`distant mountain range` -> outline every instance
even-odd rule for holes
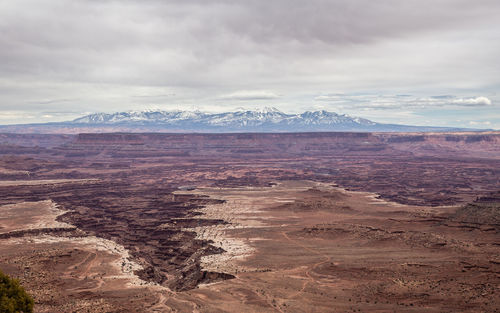
[[[227,132],[310,132],[333,131],[360,132],[415,132],[472,130],[466,129],[439,127],[413,126],[377,123],[366,119],[325,111],[309,111],[299,114],[286,114],[275,108],[266,108],[259,110],[244,110],[221,113],[208,113],[197,111],[164,111],[156,110],[134,111],[111,113],[95,113],[67,122],[0,126],[0,132],[32,133],[63,133],[124,131],[137,132],[214,132],[218,133]]]

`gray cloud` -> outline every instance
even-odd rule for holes
[[[476,100],[476,94],[488,97],[500,84],[500,66],[497,60],[500,50],[499,25],[500,3],[496,0],[408,0],[357,0],[281,0],[269,1],[217,0],[213,1],[197,0],[112,0],[103,1],[91,0],[18,0],[0,1],[0,111],[40,112],[50,110],[55,106],[62,111],[109,111],[141,108],[149,103],[164,108],[171,106],[208,106],[215,100],[254,101],[258,105],[274,100],[282,101],[282,107],[295,109],[313,101],[314,95],[333,88],[351,94],[361,90],[376,94],[414,94],[417,99],[434,94],[450,94],[458,106],[477,106],[487,104],[484,99]],[[369,102],[374,105],[391,107],[391,102],[379,100]],[[405,105],[416,107],[415,101],[401,102]]]
[[[202,79],[205,75],[191,75],[204,71],[215,74],[234,58],[248,58],[251,63],[269,58],[326,55],[347,53],[353,45],[371,44],[386,40],[405,37],[469,23],[473,24],[499,12],[498,2],[485,0],[477,2],[457,0],[429,1],[388,1],[326,1],[322,0],[234,1],[169,1],[73,1],[71,5],[61,0],[20,0],[2,4],[1,17],[0,55],[3,61],[0,69],[5,72],[76,80],[136,84],[189,84]]]
[[[250,100],[270,100],[279,98],[280,96],[275,93],[270,91],[260,90],[254,90],[252,91],[239,91],[224,95],[220,96],[219,99],[226,100],[245,100],[243,101]]]
[[[57,104],[65,102],[73,102],[77,100],[78,99],[51,99],[51,100],[33,101],[34,104],[48,105]]]
[[[468,106],[487,106],[492,105],[492,103],[490,99],[486,97],[482,96],[479,97],[454,99],[451,101],[453,105],[454,104]]]
[[[377,95],[365,94],[357,95],[335,94],[329,94],[325,95],[320,95],[313,98],[317,101],[326,102],[335,106],[355,108],[384,109],[422,109],[448,107],[478,107],[491,106],[493,103],[488,97],[482,96],[462,98],[450,95],[442,96],[418,97],[407,95]]]

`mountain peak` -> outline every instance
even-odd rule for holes
[[[284,113],[274,107],[265,107],[263,108],[262,108],[254,110],[254,112],[263,113],[263,114],[282,113]]]
[[[229,112],[219,113],[209,113],[198,111],[185,111],[179,110],[173,111],[151,110],[120,112],[108,114],[104,113],[95,113],[74,120],[68,123],[73,125],[100,126],[118,126],[122,128],[135,128],[158,131],[213,132],[288,132],[343,131],[365,132],[378,131],[435,131],[444,130],[443,128],[380,124],[360,117],[354,117],[325,110],[309,111],[298,114],[287,114],[273,107],[265,107],[259,109],[249,110],[241,109]]]

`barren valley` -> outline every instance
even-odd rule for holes
[[[36,312],[500,312],[500,132],[478,133],[311,133],[277,134],[139,134],[119,133],[66,135],[0,134],[0,270],[17,278],[34,298]]]

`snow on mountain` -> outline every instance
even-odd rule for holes
[[[146,111],[135,111],[119,112],[110,114],[104,113],[98,113],[92,114],[73,120],[72,123],[85,124],[112,124],[136,122],[163,122],[170,123],[176,121],[195,119],[206,116],[206,114],[199,111],[155,111],[150,110]]]
[[[141,127],[156,130],[166,130],[208,132],[274,132],[325,131],[417,131],[440,130],[436,128],[383,124],[377,123],[366,119],[325,111],[308,111],[298,114],[287,114],[275,108],[265,108],[256,110],[250,110],[240,109],[236,111],[221,113],[206,113],[199,111],[166,111],[156,110],[120,112],[108,114],[104,113],[91,114],[68,122],[73,125],[100,126]]]
[[[282,124],[289,125],[334,125],[343,123],[356,124],[365,124],[362,120],[373,124],[375,123],[358,118],[354,119],[348,116],[325,111],[307,112],[300,114],[286,114],[275,108],[264,108],[256,110],[240,110],[233,112],[217,113],[211,114],[198,111],[134,111],[111,113],[113,114],[99,113],[91,114],[74,120],[73,123],[82,124],[116,124],[140,122],[145,123],[178,124],[179,122],[190,123],[198,123],[202,125],[217,127],[237,127],[270,125],[278,125]]]

